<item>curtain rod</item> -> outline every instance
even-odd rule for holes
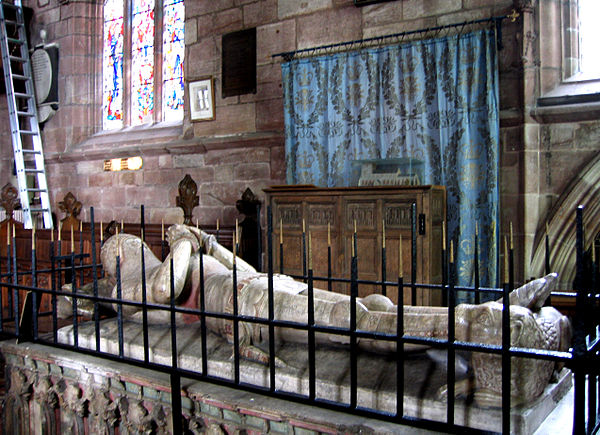
[[[348,47],[354,45],[363,44],[376,41],[381,42],[388,39],[403,38],[408,35],[429,33],[451,28],[464,27],[477,24],[486,23],[493,23],[497,28],[499,33],[498,42],[499,49],[502,49],[501,40],[501,22],[505,19],[510,18],[514,23],[520,14],[514,9],[510,14],[482,19],[426,28],[387,35],[356,40],[337,43],[292,51],[273,54],[271,58],[281,57],[286,61],[293,60],[296,55],[301,53],[314,52],[330,49]]]

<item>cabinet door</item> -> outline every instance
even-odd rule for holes
[[[285,274],[299,276],[303,274],[303,266],[306,260],[304,256],[304,241],[302,236],[303,216],[303,206],[302,201],[291,199],[272,198],[271,202],[273,217],[273,262],[274,272],[278,273],[282,270]],[[281,256],[280,246],[283,246],[283,265]]]

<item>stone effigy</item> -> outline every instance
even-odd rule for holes
[[[176,224],[167,230],[171,252],[161,263],[138,237],[121,233],[108,239],[102,248],[101,257],[106,277],[98,282],[99,295],[117,298],[116,257],[120,258],[121,293],[124,300],[142,301],[141,258],[140,251],[144,249],[147,302],[157,304],[169,304],[171,295],[171,259],[173,264],[174,294],[178,305],[191,308],[199,308],[200,287],[200,254],[202,250],[205,307],[208,312],[233,314],[233,266],[235,262],[237,276],[238,314],[268,319],[268,276],[255,270],[218,243],[215,238],[193,227]],[[511,346],[551,350],[569,350],[571,329],[568,319],[551,307],[543,307],[544,302],[556,284],[557,274],[550,274],[510,293]],[[480,305],[460,304],[455,309],[456,340],[496,345],[501,345],[502,307],[501,302],[488,302]],[[474,352],[471,359],[474,377],[457,383],[455,390],[456,395],[474,390],[477,403],[484,406],[501,406],[501,356]],[[511,396],[513,405],[528,402],[541,394],[551,378],[555,362],[531,358],[513,357],[511,372]],[[274,319],[307,324],[308,316],[307,285],[284,275],[273,275]],[[395,335],[398,307],[387,297],[375,294],[356,300],[357,329]],[[448,307],[403,306],[404,333],[409,336],[448,339]],[[315,325],[350,328],[350,299],[347,295],[314,289],[314,317]],[[268,364],[268,355],[256,346],[268,339],[268,325],[239,321],[239,344],[241,357]],[[396,352],[396,342],[359,338],[357,346],[366,351],[380,353]],[[232,321],[207,316],[206,322],[209,329],[233,343]],[[275,334],[276,343],[306,341],[306,331],[277,327]],[[316,333],[317,343],[338,346],[348,341],[348,336],[329,333]],[[167,324],[170,320],[170,312],[166,310],[149,310],[148,323]],[[141,321],[141,308],[122,305],[123,314],[133,320]],[[188,324],[199,321],[199,315],[177,313],[177,324]],[[77,309],[83,313],[92,313],[92,303],[80,300]],[[64,298],[62,313],[69,315],[72,311]],[[405,350],[410,351],[425,346],[406,343]],[[276,358],[277,365],[286,365],[286,361]],[[90,292],[89,286],[80,291]]]

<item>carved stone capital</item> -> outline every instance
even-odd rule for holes
[[[121,417],[121,426],[129,433],[152,433],[153,429],[153,423],[154,421],[148,410],[144,407],[141,401],[126,397],[121,397],[118,402],[118,406]]]
[[[77,416],[83,418],[86,412],[86,405],[87,401],[85,397],[83,397],[83,393],[79,385],[62,381],[62,385],[59,387],[60,395],[61,408],[71,412]]]
[[[30,396],[33,382],[30,380],[25,372],[14,367],[11,367],[10,382],[9,394],[20,397],[26,401]]]
[[[37,382],[34,387],[34,400],[41,404],[47,404],[49,407],[54,408],[58,405],[58,398],[56,393],[55,388],[49,376],[40,376]]]

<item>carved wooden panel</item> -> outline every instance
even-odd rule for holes
[[[335,226],[337,223],[335,218],[336,218],[335,206],[331,204],[308,204],[308,224],[311,226],[322,226],[327,227],[328,225]]]
[[[400,234],[403,238],[402,253],[404,283],[411,283],[411,247],[412,203],[416,205],[416,222],[418,231],[416,238],[416,271],[415,282],[420,283],[441,283],[441,228],[446,216],[445,189],[439,186],[423,186],[340,188],[289,187],[266,189],[267,203],[272,207],[274,233],[273,238],[275,271],[279,271],[280,258],[279,253],[280,233],[283,232],[283,271],[287,274],[301,276],[305,271],[304,258],[308,264],[308,238],[310,233],[313,251],[313,272],[315,276],[326,277],[328,272],[328,247],[331,251],[332,277],[349,279],[355,223],[357,232],[358,273],[361,280],[381,281],[383,258],[383,230],[385,226],[386,258],[385,276],[388,282],[396,282],[398,277],[398,255]],[[394,286],[378,284],[359,285],[359,297],[375,292],[382,293],[382,288],[397,303],[398,293]],[[442,299],[439,291],[418,289],[415,302],[421,305],[439,305]],[[335,283],[332,290],[348,293],[349,287],[347,283]],[[411,290],[405,288],[403,298],[405,304],[412,303]],[[327,282],[314,282],[317,288],[327,288]],[[303,245],[303,230],[307,242]]]

